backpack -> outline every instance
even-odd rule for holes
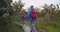
[[[31,13],[31,18],[33,19],[35,19],[39,16],[38,15],[36,10],[32,10]]]

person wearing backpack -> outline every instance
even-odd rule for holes
[[[36,20],[38,16],[36,11],[32,5],[31,7],[28,11],[28,18],[31,24],[31,32],[37,32],[35,26],[34,27],[35,20]]]
[[[23,26],[27,24],[25,23],[26,21],[26,16],[27,16],[25,12],[25,10],[23,10],[21,15],[22,21]]]

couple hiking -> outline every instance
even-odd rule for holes
[[[29,8],[27,14],[23,12],[22,13],[22,18],[23,24],[26,24],[25,21],[27,18],[30,22],[31,26],[31,32],[37,32],[35,26],[34,25],[35,21],[38,17],[38,13],[37,12],[34,8],[34,6],[31,6],[30,10]]]

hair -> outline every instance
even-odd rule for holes
[[[33,6],[32,4],[31,8],[35,7]]]
[[[32,4],[31,9],[32,10],[34,10],[34,6]]]

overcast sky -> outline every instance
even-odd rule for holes
[[[55,5],[59,3],[60,3],[60,0],[22,0],[22,3],[25,3],[24,7],[25,9],[32,5],[36,6],[34,7],[39,7],[45,5],[43,4],[47,4],[50,5],[51,3]],[[19,1],[17,0],[13,0],[13,2],[15,1]]]

